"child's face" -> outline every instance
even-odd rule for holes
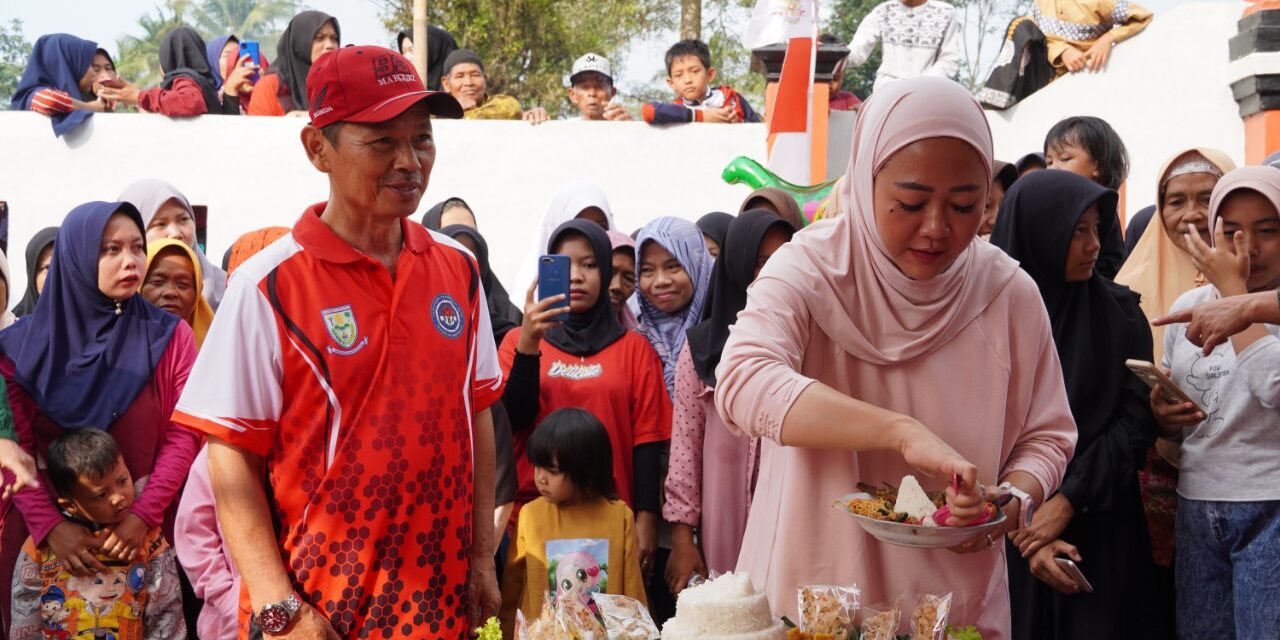
[[[59,504],[69,512],[78,515],[98,524],[107,525],[119,523],[129,511],[135,499],[134,483],[122,456],[117,461],[115,468],[101,477],[81,475],[69,494],[59,498]]]
[[[1232,238],[1236,232],[1243,232],[1245,249],[1250,257],[1250,269],[1246,284],[1248,291],[1255,292],[1274,288],[1280,280],[1280,215],[1271,201],[1255,190],[1240,190],[1229,195],[1219,207],[1228,249],[1234,253],[1235,247]]]
[[[118,601],[125,591],[126,587],[125,573],[121,571],[108,571],[99,573],[87,578],[73,578],[74,586],[69,582],[69,586],[80,593],[88,603],[99,609],[113,604]]]
[[[569,99],[580,111],[585,120],[603,120],[603,114],[609,102],[615,95],[616,91],[609,80],[601,74],[593,72],[583,72],[578,78],[569,91]]]
[[[705,67],[697,56],[683,56],[672,61],[667,85],[680,97],[687,101],[694,101],[703,99],[706,95],[708,86],[713,82],[716,74],[715,69]]]
[[[559,504],[571,501],[577,493],[576,488],[571,480],[555,466],[553,461],[553,467],[545,467],[535,466],[534,471],[535,486],[542,497],[554,504]]]
[[[1045,153],[1047,169],[1066,170],[1096,182],[1100,176],[1100,170],[1096,161],[1084,148],[1072,143],[1063,143],[1049,146]]]
[[[64,609],[64,603],[54,600],[46,600],[40,606],[42,620],[51,621],[58,621]]]

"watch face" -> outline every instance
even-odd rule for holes
[[[259,623],[264,632],[273,634],[282,632],[288,626],[291,616],[284,608],[278,605],[267,605],[259,615]]]

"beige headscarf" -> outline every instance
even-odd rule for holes
[[[876,225],[873,203],[873,176],[893,154],[916,141],[947,136],[966,142],[979,153],[987,185],[991,182],[993,143],[988,123],[977,101],[960,84],[940,78],[923,77],[896,82],[879,91],[862,107],[855,125],[853,151],[845,178],[840,183],[840,216],[812,224],[776,253],[767,267],[773,277],[817,285],[810,312],[822,330],[855,358],[883,365],[911,361],[943,346],[983,312],[1018,272],[1018,264],[989,243],[972,242],[945,272],[927,281],[912,280],[900,271],[886,252]],[[953,363],[959,371],[966,363]]]
[[[1180,152],[1169,159],[1158,173],[1159,179],[1156,213],[1132,252],[1115,278],[1115,282],[1128,287],[1141,296],[1141,308],[1150,321],[1166,313],[1179,296],[1196,286],[1198,273],[1187,254],[1175,244],[1166,231],[1163,219],[1163,199],[1170,172],[1191,154],[1198,154],[1224,174],[1234,169],[1235,165],[1227,155],[1214,149],[1194,148]],[[1164,327],[1153,327],[1154,361],[1158,365],[1162,360]]]

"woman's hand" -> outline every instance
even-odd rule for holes
[[[71,574],[80,577],[89,577],[108,570],[96,557],[101,550],[101,540],[81,525],[68,521],[63,521],[55,526],[46,538],[46,542],[57,558],[61,560]]]
[[[103,87],[99,94],[99,98],[105,101],[121,103],[131,106],[137,106],[140,92],[137,87],[123,78],[119,78],[120,82],[125,85],[121,88]]]
[[[7,500],[20,491],[28,487],[34,487],[38,486],[36,466],[34,459],[13,440],[0,439],[0,469],[6,470],[13,474],[14,478],[13,483],[6,483],[0,498]]]
[[[527,291],[522,328],[517,345],[517,352],[527,355],[533,355],[539,352],[539,344],[547,332],[560,325],[560,321],[553,319],[562,314],[568,313],[568,309],[564,307],[550,308],[555,304],[564,300],[565,296],[560,294],[535,302],[534,298],[536,293],[538,283],[536,279]]]
[[[671,555],[667,564],[665,575],[668,587],[672,595],[677,595],[687,586],[692,574],[697,573],[702,576],[706,577],[708,573],[706,565],[701,553],[694,542],[692,527],[684,524],[672,524],[672,546]]]
[[[1042,548],[1060,537],[1074,515],[1074,508],[1062,494],[1057,494],[1036,510],[1030,526],[1011,532],[1009,537],[1024,558],[1029,559]]]
[[[1060,539],[1054,539],[1034,553],[1029,559],[1029,564],[1031,572],[1034,576],[1058,592],[1068,595],[1073,595],[1079,592],[1079,588],[1067,573],[1056,563],[1056,558],[1065,556],[1078,563],[1083,560],[1076,547]]]
[[[1061,56],[1061,60],[1065,68],[1070,72],[1077,72],[1085,68],[1088,62],[1086,54],[1075,49],[1068,47]]]
[[[949,523],[964,523],[977,517],[982,513],[984,497],[979,493],[976,466],[961,456],[948,444],[917,421],[913,420],[900,426],[901,432],[898,448],[905,461],[929,477],[951,478],[957,474],[960,478],[960,490],[956,491],[953,486],[947,489],[947,502],[951,509],[952,518]]]
[[[1109,59],[1109,56],[1114,45],[1114,38],[1109,32],[1097,39],[1093,45],[1084,53],[1084,57],[1087,62],[1087,66],[1090,72],[1096,73],[1104,69]]]
[[[1164,395],[1159,386],[1152,388],[1149,401],[1151,410],[1163,434],[1167,437],[1176,435],[1186,428],[1195,426],[1205,419],[1205,415],[1195,408],[1195,404],[1178,401],[1169,401]]]
[[[1250,269],[1250,261],[1242,232],[1235,232],[1229,245],[1224,234],[1223,219],[1219,217],[1213,231],[1215,243],[1212,247],[1207,244],[1193,225],[1186,235],[1188,252],[1194,265],[1219,292],[1224,297],[1247,294],[1246,284]]]
[[[109,535],[102,544],[102,552],[115,559],[127,562],[132,561],[144,546],[149,528],[139,516],[131,512],[118,524],[105,530]]]
[[[223,91],[226,96],[237,97],[242,93],[248,93],[252,91],[253,84],[250,80],[251,76],[260,70],[259,66],[251,64],[251,56],[247,55],[242,56],[224,82]]]
[[[635,530],[637,535],[639,558],[643,577],[647,579],[652,574],[655,554],[657,549],[658,529],[658,517],[656,513],[649,511],[642,511],[635,514]]]

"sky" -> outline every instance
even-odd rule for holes
[[[0,19],[7,21],[13,18],[22,19],[24,35],[31,41],[43,33],[66,32],[104,44],[109,51],[116,53],[115,43],[120,37],[141,32],[136,22],[140,16],[153,11],[158,4],[157,0],[113,0],[109,3],[80,0],[3,0],[4,9],[0,13]],[[338,17],[341,24],[344,44],[365,44],[394,45],[394,34],[387,32],[380,19],[380,3],[375,0],[302,0],[306,8],[317,9]],[[665,33],[630,43],[621,59],[613,61],[621,92],[647,85],[663,68],[663,53],[668,45],[676,40],[675,33]],[[1142,0],[1141,5],[1159,14],[1181,4],[1182,0]],[[830,0],[820,0],[822,13],[829,11]],[[749,11],[740,11],[744,24]],[[992,56],[997,46],[991,46]]]

